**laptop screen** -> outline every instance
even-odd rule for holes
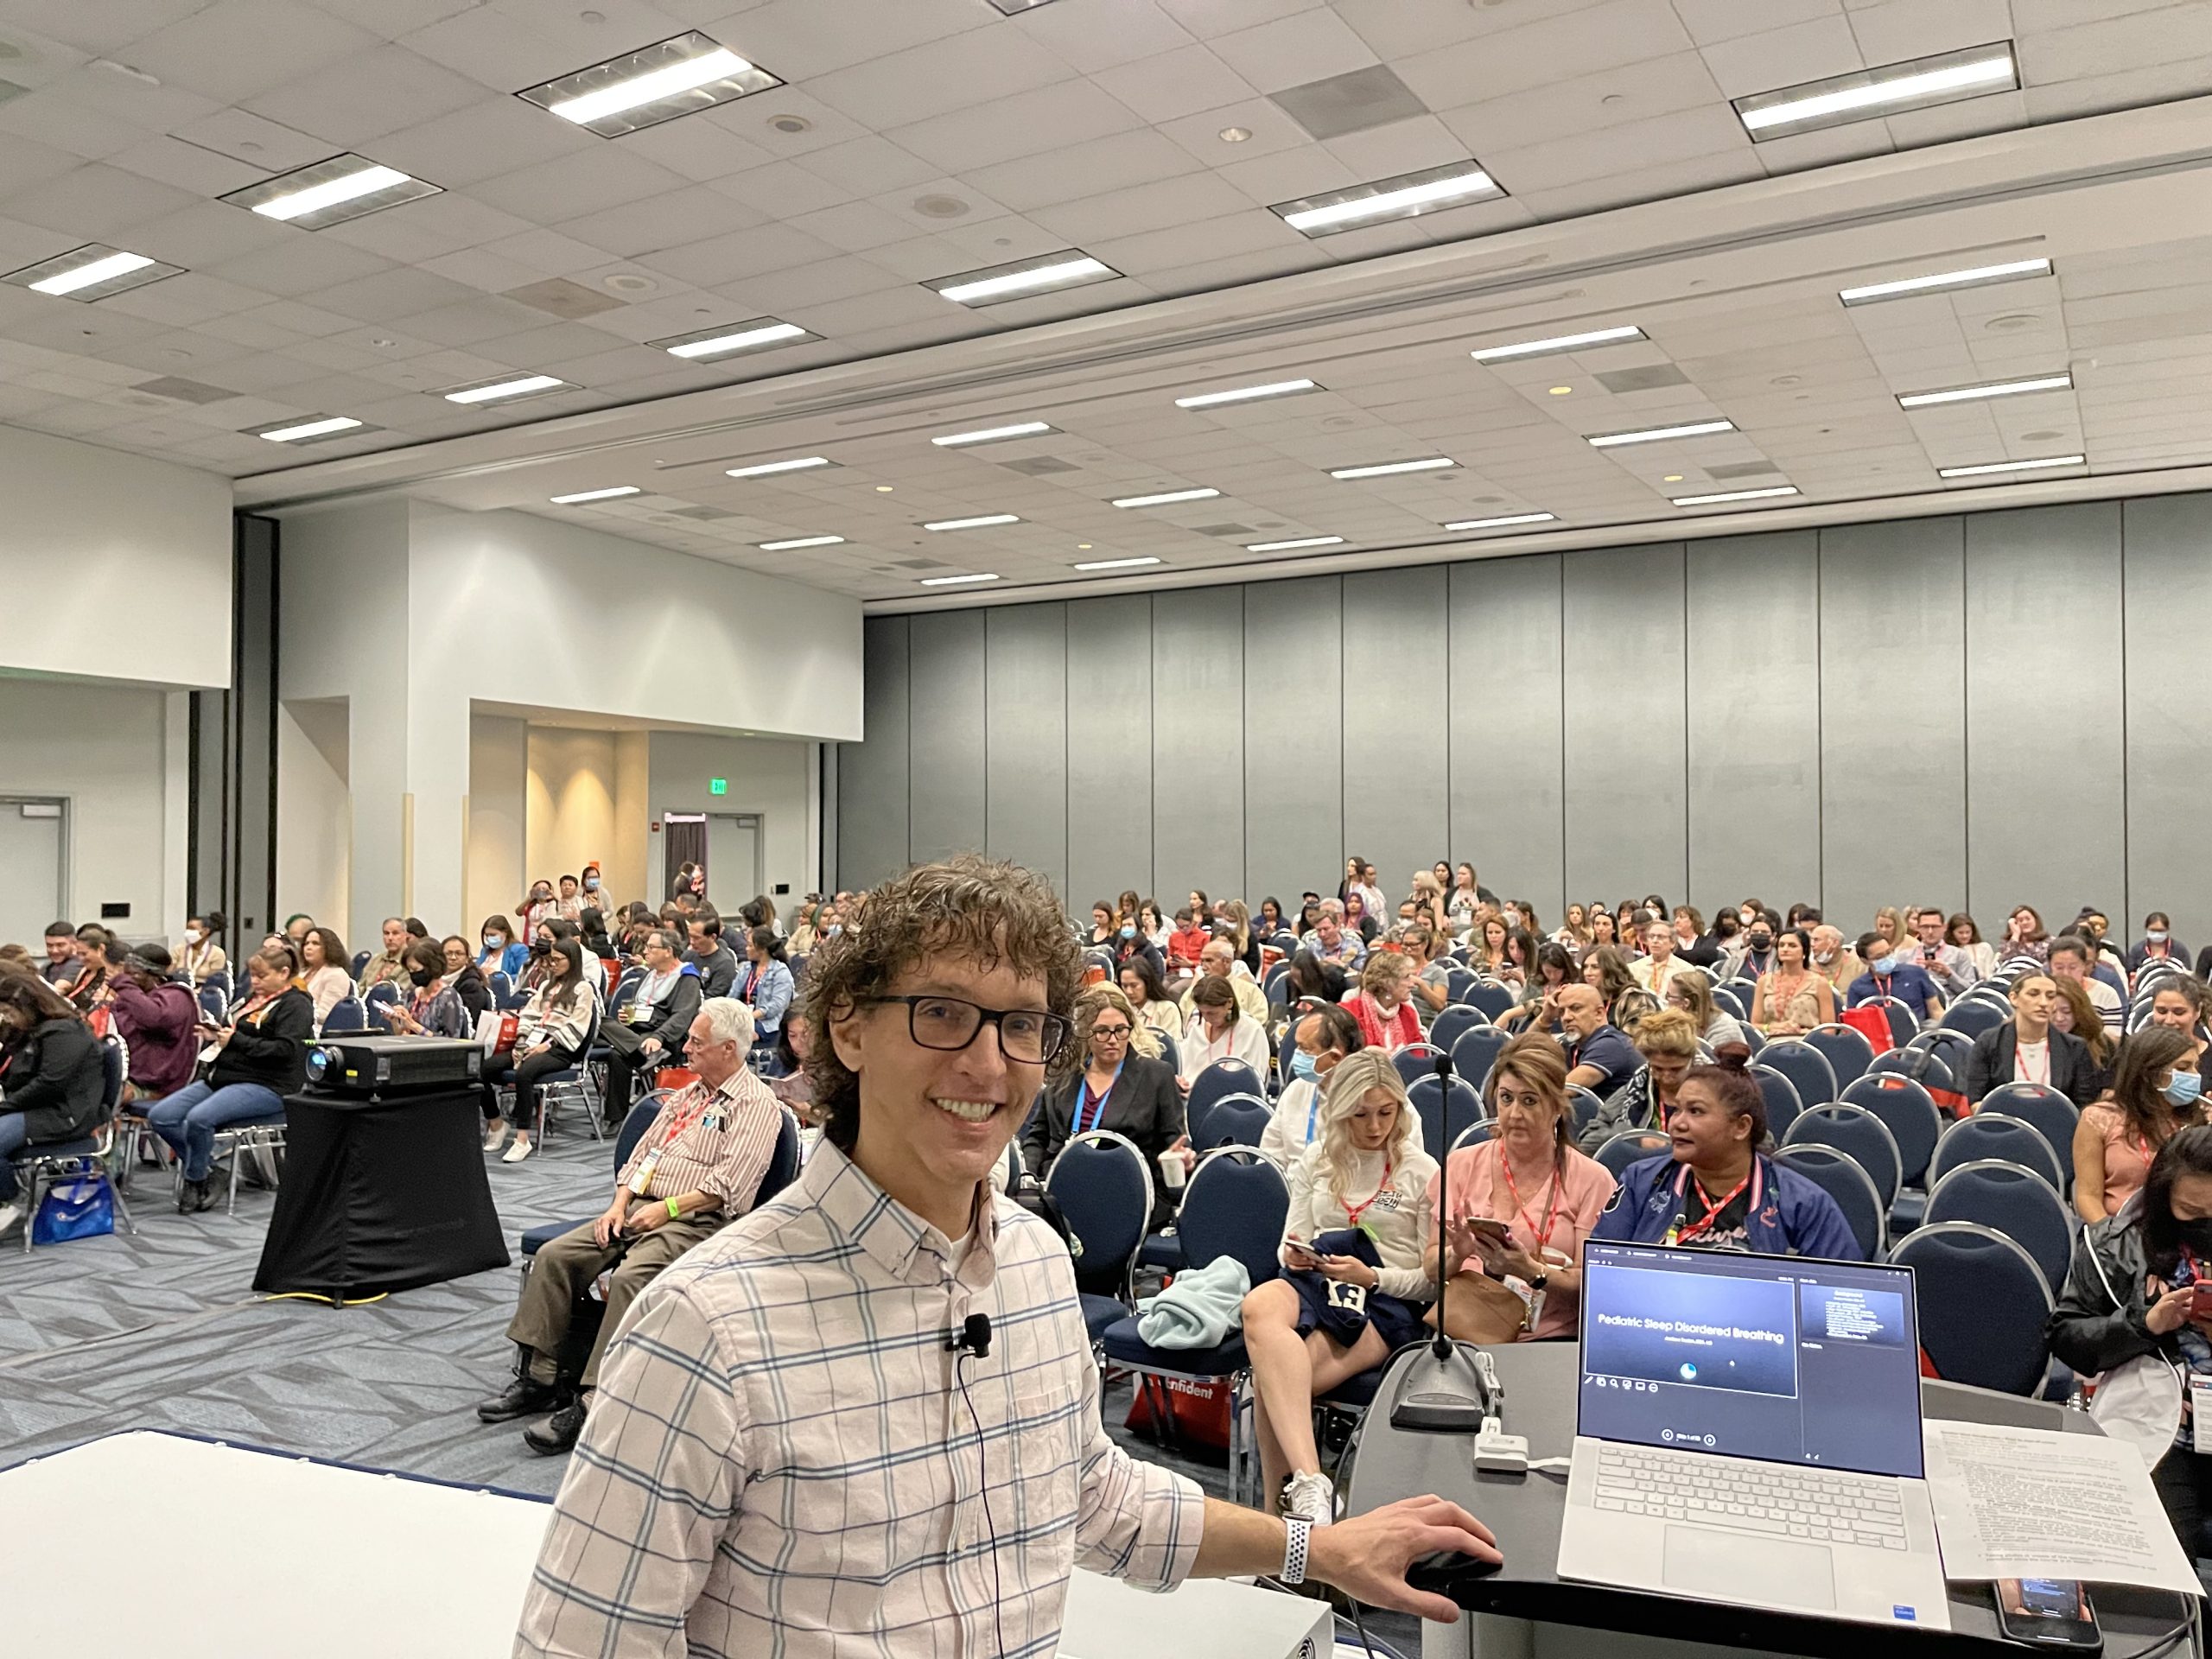
[[[1730,1456],[1917,1478],[1923,1475],[1916,1301],[1909,1268],[1594,1243],[1586,1244],[1580,1308],[1582,1371],[1578,1405],[1578,1433],[1603,1440],[1699,1450]]]

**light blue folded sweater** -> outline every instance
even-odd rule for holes
[[[1139,1300],[1138,1323],[1141,1338],[1153,1346],[1168,1349],[1203,1349],[1217,1345],[1241,1326],[1241,1303],[1251,1287],[1247,1268],[1237,1258],[1224,1255],[1202,1268],[1184,1270],[1158,1295]]]

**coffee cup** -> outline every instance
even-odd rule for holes
[[[1158,1159],[1164,1185],[1168,1191],[1179,1191],[1185,1183],[1185,1173],[1182,1151],[1179,1148],[1170,1148],[1160,1154]]]

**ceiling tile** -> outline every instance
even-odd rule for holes
[[[292,170],[328,157],[331,147],[322,140],[238,109],[219,111],[171,128],[174,137],[272,174]]]
[[[99,163],[86,163],[63,175],[9,194],[0,204],[0,212],[23,222],[48,228],[81,240],[104,240],[129,228],[195,204],[190,194],[124,169]]]
[[[1022,28],[1081,73],[1090,73],[1143,57],[1155,56],[1190,42],[1192,35],[1160,10],[1155,0],[1118,0],[1110,10],[1096,6],[1070,5],[1044,8],[1020,19]]]
[[[988,96],[1007,96],[1072,78],[1072,70],[1061,60],[1014,27],[992,27],[918,46],[809,80],[808,91],[824,103],[880,130],[920,121],[958,109],[979,91]]]
[[[378,45],[377,36],[328,13],[279,0],[217,0],[214,3],[130,45],[131,67],[160,78],[164,84],[200,94],[225,105],[238,103],[270,89],[294,82],[341,59]]]
[[[667,193],[686,182],[670,170],[634,156],[613,142],[604,142],[591,149],[524,168],[472,185],[469,194],[494,207],[543,226],[589,212]]]
[[[663,194],[612,207],[558,222],[557,229],[563,234],[626,259],[711,235],[740,231],[766,222],[769,216],[746,206],[716,188],[694,185]]]
[[[1142,124],[1128,106],[1090,81],[1072,81],[1001,99],[889,131],[886,136],[910,153],[954,174],[1012,160],[1045,148],[1056,149],[1135,130]]]
[[[1701,53],[1726,98],[1732,99],[1782,89],[1802,83],[1848,73],[1871,66],[1847,20],[1840,14],[1705,46]]]
[[[1256,91],[1206,47],[1196,44],[1107,70],[1094,77],[1096,84],[1147,121],[1157,123],[1250,99]]]
[[[270,89],[248,102],[251,112],[326,139],[339,149],[367,150],[387,135],[489,101],[478,82],[396,45],[385,45]],[[442,183],[435,161],[423,176]]]
[[[974,172],[973,183],[998,201],[1018,212],[1197,172],[1199,165],[1184,149],[1154,131],[1146,130],[1100,138]]]

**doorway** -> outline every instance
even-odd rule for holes
[[[60,798],[0,795],[0,938],[34,944],[49,924],[71,913],[66,903],[67,830],[67,802]]]
[[[706,872],[709,899],[724,916],[734,916],[743,905],[764,891],[762,858],[762,819],[760,814],[709,813],[706,821],[706,853],[702,861]]]

